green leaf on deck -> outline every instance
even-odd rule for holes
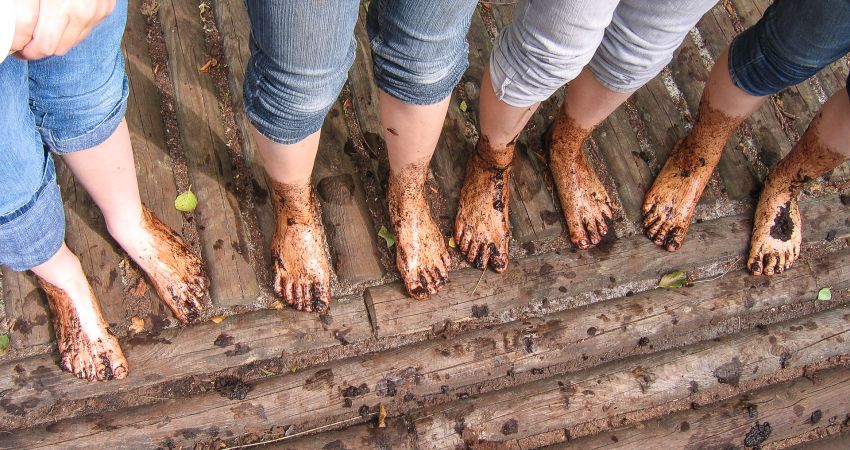
[[[659,282],[657,287],[666,288],[680,288],[684,286],[687,282],[687,276],[684,272],[680,270],[676,270],[663,276]]]
[[[377,234],[386,241],[387,248],[391,248],[395,244],[396,240],[394,235],[383,225]]]
[[[466,112],[468,108],[467,104],[465,101],[461,101],[460,105],[459,103],[459,108],[462,112]]]
[[[192,212],[196,208],[198,204],[198,200],[195,194],[191,190],[191,186],[188,190],[182,193],[177,196],[174,203],[175,207],[178,211],[185,212]]]
[[[829,301],[833,298],[832,297],[831,289],[827,287],[820,289],[818,293],[817,299],[821,301]]]
[[[0,355],[1,355],[5,354],[8,350],[10,342],[10,339],[8,335],[0,335]]]

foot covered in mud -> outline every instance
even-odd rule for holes
[[[596,174],[589,165],[581,149],[591,130],[582,128],[565,114],[561,113],[553,125],[550,143],[551,160],[550,167],[568,227],[571,242],[579,249],[585,250],[597,245],[609,231],[617,207],[611,200],[606,190]]]
[[[177,319],[185,325],[196,320],[205,307],[204,302],[209,284],[201,260],[183,241],[177,234],[161,221],[148,208],[143,208],[142,228],[130,239],[118,239],[124,249],[145,273],[162,301],[171,309]]]
[[[409,295],[418,300],[422,300],[435,293],[445,285],[448,279],[448,268],[451,264],[450,256],[447,250],[445,240],[432,217],[424,192],[424,186],[427,174],[427,163],[413,163],[403,168],[397,173],[391,173],[388,190],[388,202],[390,217],[396,234],[397,250],[397,266]]]
[[[677,251],[682,245],[690,225],[694,211],[704,190],[710,179],[719,157],[719,150],[715,148],[707,149],[698,143],[693,143],[687,138],[677,144],[646,195],[642,206],[644,233],[655,244],[673,252]]]
[[[790,268],[795,260],[799,257],[802,237],[801,219],[796,196],[787,186],[782,186],[768,178],[759,200],[756,210],[747,267],[753,275],[763,275],[770,276]]]
[[[73,295],[39,278],[39,283],[46,294],[53,316],[61,367],[79,378],[91,381],[102,381],[125,378],[128,373],[128,364],[116,338],[109,330],[90,287],[86,284],[80,287],[79,293]]]
[[[508,248],[510,239],[509,214],[509,185],[512,169],[510,165],[500,167],[487,161],[480,153],[486,149],[480,149],[471,155],[468,161],[465,180],[461,193],[455,224],[454,237],[460,251],[471,265],[482,270],[488,265],[496,272],[504,272],[508,265]]]
[[[329,309],[331,300],[330,289],[330,271],[326,251],[325,237],[321,224],[316,197],[311,186],[277,183],[273,183],[276,200],[277,216],[277,226],[272,241],[272,254],[274,262],[274,292],[289,305],[300,311],[323,313]]]

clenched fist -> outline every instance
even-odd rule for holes
[[[12,49],[17,51],[16,55],[20,58],[28,60],[35,60],[54,55],[63,55],[87,37],[95,26],[112,13],[115,6],[115,0],[17,0],[17,23],[14,43]]]

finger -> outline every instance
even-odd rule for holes
[[[59,56],[63,56],[85,38],[88,34],[82,35],[85,28],[83,24],[75,21],[70,21],[68,25],[58,41],[54,50],[53,55]]]
[[[21,50],[20,54],[27,60],[36,60],[53,55],[58,45],[61,38],[69,24],[69,17],[66,11],[62,7],[55,10],[48,10],[40,11],[38,22],[34,30],[32,40]]]

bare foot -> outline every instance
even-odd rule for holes
[[[672,252],[677,251],[682,245],[692,220],[692,216],[702,194],[710,179],[719,157],[720,152],[715,148],[705,151],[705,147],[692,147],[686,138],[678,143],[668,158],[645,197],[642,209],[643,213],[643,225],[646,236],[656,244]]]
[[[186,324],[195,320],[204,309],[204,302],[209,284],[201,260],[183,241],[177,234],[155,216],[146,206],[143,210],[142,227],[128,238],[126,230],[122,233],[121,239],[116,238],[124,249],[146,274],[160,298],[172,311],[177,319]]]
[[[277,212],[277,226],[272,241],[272,254],[274,261],[274,289],[276,294],[298,310],[322,313],[328,310],[331,301],[330,290],[330,272],[325,249],[325,238],[318,211],[316,198],[310,185],[301,185],[273,183]]]
[[[682,245],[692,220],[693,213],[706,186],[721,156],[723,148],[731,135],[744,118],[731,117],[709,106],[704,98],[700,108],[698,121],[689,135],[677,143],[645,197],[642,209],[645,235],[656,244],[672,252],[677,251]]]
[[[589,166],[581,150],[582,144],[589,135],[591,130],[582,128],[565,114],[561,112],[553,125],[550,146],[551,158],[550,167],[568,227],[571,241],[577,248],[585,250],[597,245],[609,231],[609,225],[617,209],[595,172]]]
[[[799,257],[802,237],[801,218],[795,193],[786,188],[777,189],[776,183],[768,180],[762,193],[756,210],[747,267],[753,275],[765,275],[770,276],[776,273],[781,273],[792,266],[793,262]]]
[[[39,283],[46,294],[53,316],[61,367],[79,378],[91,381],[102,381],[125,378],[128,373],[128,364],[116,338],[109,330],[90,287],[85,281],[79,288],[80,294],[72,296],[67,292],[39,278]]]
[[[804,135],[787,156],[771,171],[766,180],[756,210],[747,266],[752,274],[769,276],[789,269],[800,254],[802,237],[802,223],[797,200],[799,193],[808,181],[833,169],[847,159],[843,154],[833,151],[822,142],[820,136],[821,123],[825,120],[822,111],[814,119]]]
[[[504,272],[508,264],[508,247],[510,239],[510,228],[508,223],[509,211],[509,183],[512,171],[510,164],[501,167],[486,160],[480,152],[487,152],[486,138],[482,137],[479,141],[479,149],[471,155],[467,163],[466,177],[460,196],[460,201],[455,223],[454,237],[459,249],[469,263],[482,270],[489,264],[496,272]]]
[[[415,163],[407,166],[397,173],[391,173],[389,181],[388,196],[389,213],[396,234],[397,248],[397,266],[409,294],[417,300],[422,300],[435,293],[444,286],[448,279],[448,268],[452,263],[443,237],[433,219],[424,194],[424,185],[427,174],[427,163]]]

